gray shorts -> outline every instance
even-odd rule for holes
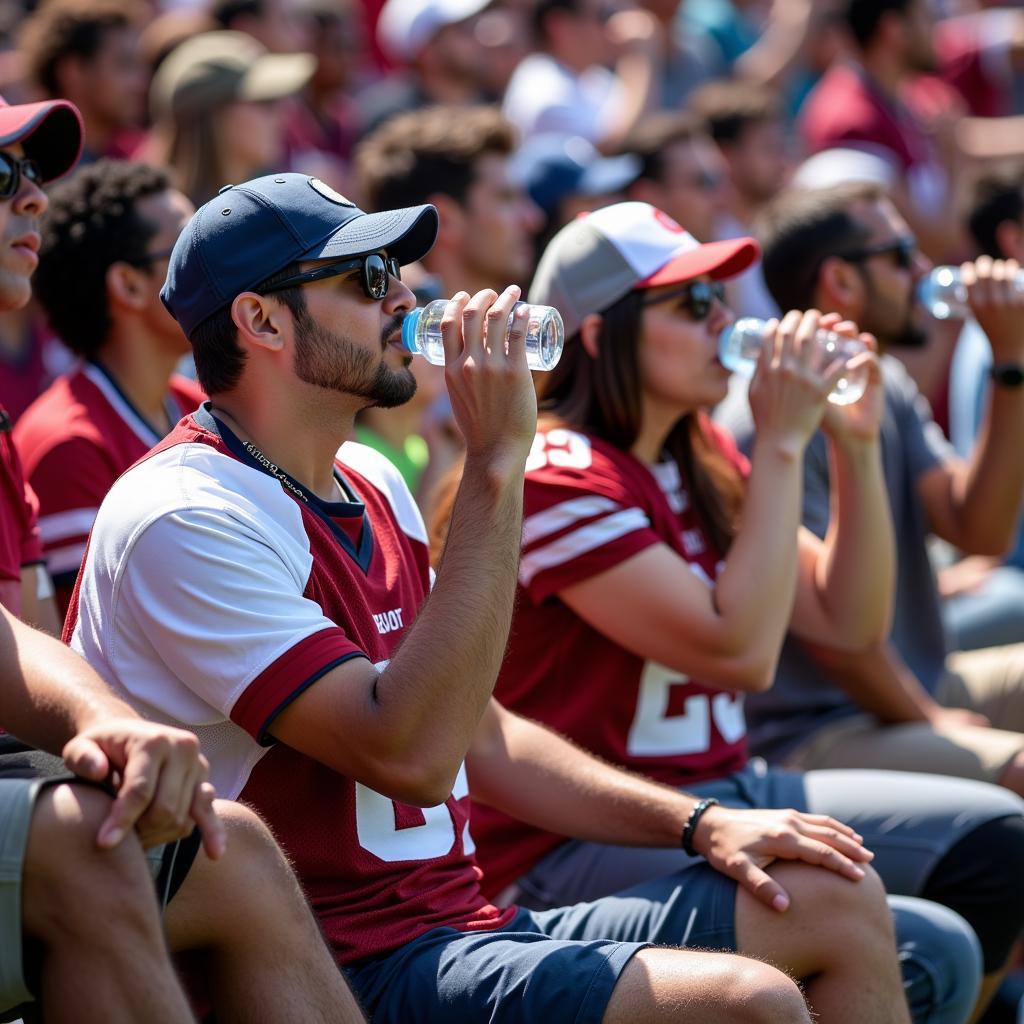
[[[801,773],[767,766],[755,757],[738,774],[692,785],[687,790],[699,796],[714,796],[726,805],[741,808],[787,808],[829,815],[853,827],[876,856],[872,863],[890,893],[917,897],[937,863],[960,839],[990,820],[1023,813],[1024,802],[1002,788],[968,780],[902,772],[839,770]],[[540,908],[598,898],[696,862],[678,850],[620,847],[573,840],[565,842],[521,877],[501,899]]]
[[[25,965],[23,961],[22,911],[22,879],[31,820],[36,800],[45,787],[75,781],[88,786],[70,775],[44,777],[0,777],[0,1012],[34,1000],[25,979]],[[158,887],[158,895],[163,905],[172,897],[195,855],[194,843],[184,840],[179,843],[153,848],[145,852],[150,871]]]

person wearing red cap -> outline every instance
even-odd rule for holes
[[[522,558],[510,644],[494,694],[505,707],[555,729],[606,760],[710,801],[698,827],[713,827],[724,806],[758,809],[788,807],[845,821],[876,854],[872,864],[891,891],[915,900],[914,913],[959,911],[989,937],[985,875],[1003,878],[1015,861],[1024,804],[995,786],[891,773],[788,773],[748,760],[743,697],[769,687],[787,630],[853,649],[872,643],[888,628],[894,551],[878,448],[882,398],[876,356],[859,355],[870,371],[868,390],[857,404],[828,405],[829,377],[814,368],[812,334],[821,326],[858,338],[854,325],[813,312],[789,314],[769,333],[750,395],[760,430],[750,463],[704,413],[726,396],[730,375],[718,359],[718,337],[732,320],[720,283],[755,263],[759,247],[749,238],[701,245],[668,216],[644,202],[608,206],[574,221],[553,238],[539,264],[529,299],[561,309],[568,338],[560,364],[539,384],[540,425],[526,469]],[[564,833],[482,803],[473,807],[474,833],[490,890],[537,908],[595,899],[675,870],[680,862],[667,851],[567,840]],[[871,957],[834,938],[854,886],[805,864],[766,867],[767,857],[755,869],[762,885],[784,884],[792,897],[785,915],[749,921],[743,888],[709,916],[735,928],[737,947],[803,975],[809,948],[832,968],[807,983],[808,999],[824,1020],[879,1020],[855,1000],[870,995],[853,977]],[[830,438],[838,517],[824,543],[800,528],[801,453],[822,420]],[[973,935],[962,921],[932,988],[907,985],[916,1020],[964,1020],[977,994],[978,960],[954,997],[963,937]],[[940,862],[959,842],[983,827],[997,830],[975,874],[958,889]],[[908,981],[923,950],[902,897],[893,905]],[[1007,907],[1008,931],[1021,926],[1020,911]]]
[[[248,808],[215,800],[207,763],[191,733],[144,721],[79,658],[54,639],[23,624],[5,608],[0,608],[0,722],[24,741],[65,757],[66,765],[90,786],[4,735],[0,765],[0,1014],[40,997],[49,1021],[100,1019],[118,1024],[177,1024],[194,1018],[166,949],[207,951],[216,1007],[232,1019],[294,1019],[354,1023],[363,1017],[331,960],[284,857],[262,822]],[[76,108],[65,100],[11,107],[0,99],[0,311],[26,304],[40,240],[38,221],[48,203],[41,186],[72,169],[80,152],[83,128]],[[28,543],[37,539],[9,426],[0,436],[0,565],[8,570],[0,595],[16,607],[21,585],[15,575]]]

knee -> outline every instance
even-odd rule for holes
[[[861,865],[865,876],[858,881],[852,881],[829,870],[813,869],[800,871],[794,883],[787,880],[784,884],[791,893],[793,909],[799,911],[803,927],[827,937],[827,945],[847,956],[851,942],[861,946],[875,947],[881,940],[893,944],[894,931],[883,882],[871,865]],[[842,951],[836,943],[834,922],[841,919],[843,923]],[[822,908],[828,908],[827,913],[822,913]]]
[[[131,834],[110,851],[98,848],[95,838],[112,802],[104,792],[88,786],[62,785],[46,789],[38,798],[31,823],[23,875],[23,914],[27,932],[41,936],[82,928],[90,932],[98,919],[146,917],[155,901],[149,869],[138,840]]]
[[[807,1005],[796,982],[781,971],[758,960],[736,957],[729,969],[729,977],[722,987],[722,997],[731,1008],[730,1019],[745,1024],[802,1024],[809,1020]]]

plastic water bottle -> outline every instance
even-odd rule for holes
[[[767,321],[752,317],[744,317],[722,331],[719,341],[719,360],[728,370],[748,378],[753,377],[762,346]],[[823,370],[837,359],[849,360],[866,350],[858,339],[847,338],[832,331],[819,330],[815,336],[819,357],[816,361],[816,369]],[[827,400],[834,405],[852,405],[864,395],[869,379],[869,369],[865,366],[839,378]]]
[[[921,304],[932,317],[939,320],[954,319],[965,319],[971,315],[968,300],[967,290],[961,279],[960,268],[953,266],[940,266],[934,268],[929,274],[922,278],[918,286],[918,298]]]
[[[509,318],[506,330],[511,329],[515,311],[524,305],[529,310],[525,343],[528,367],[532,370],[551,370],[559,360],[564,345],[564,325],[558,310],[549,306],[517,302]],[[407,351],[424,356],[432,364],[443,365],[445,360],[441,328],[441,323],[448,300],[441,299],[430,302],[421,309],[413,309],[404,319],[402,325],[402,342]]]
[[[973,315],[968,300],[967,289],[962,280],[959,267],[951,266],[940,266],[933,269],[930,274],[923,278],[918,287],[918,298],[924,308],[936,319],[965,319]],[[1024,292],[1024,271],[1018,271],[1013,283],[1015,292]]]

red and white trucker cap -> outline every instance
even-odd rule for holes
[[[529,293],[529,302],[554,306],[562,314],[567,338],[577,333],[584,316],[607,309],[631,290],[682,282],[705,274],[717,279],[734,276],[753,264],[761,255],[757,241],[748,237],[702,244],[665,213],[645,202],[622,202],[582,215],[558,231],[543,253]]]
[[[64,175],[76,164],[81,152],[84,136],[84,129],[80,113],[73,103],[60,99],[24,104],[10,105],[0,96],[0,147],[18,142],[22,143],[26,156],[34,159],[39,166],[43,182],[47,183]]]

